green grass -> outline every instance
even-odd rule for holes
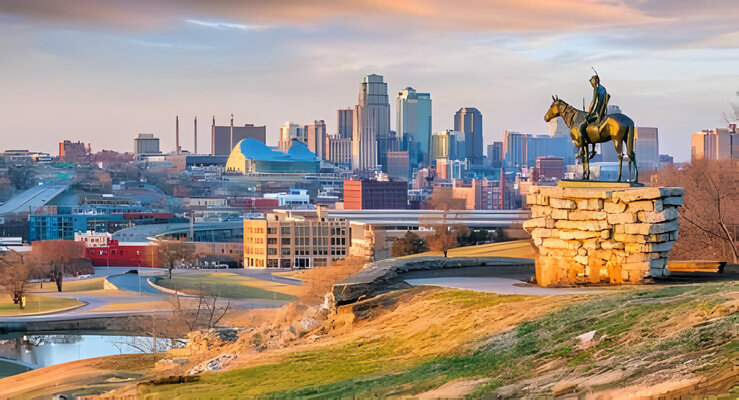
[[[64,281],[62,286],[63,292],[78,292],[85,291],[102,290],[104,287],[104,277],[98,277],[98,278]],[[57,292],[57,288],[55,282],[44,282],[42,290],[39,283],[35,283],[28,286],[30,288],[35,292],[47,293],[48,292]]]
[[[684,317],[707,302],[704,292],[718,293],[736,290],[734,282],[720,284],[690,285],[653,290],[648,293],[632,291],[596,297],[560,309],[535,320],[523,323],[513,330],[490,338],[484,345],[459,354],[420,359],[394,359],[393,355],[405,345],[391,338],[378,339],[290,354],[278,363],[203,375],[200,382],[186,385],[141,386],[139,391],[143,398],[196,398],[203,395],[225,398],[236,398],[240,395],[267,395],[277,398],[343,398],[347,397],[381,398],[389,394],[416,394],[439,386],[450,380],[488,378],[492,380],[479,386],[470,396],[477,398],[494,389],[537,374],[536,367],[553,362],[569,371],[585,376],[600,368],[616,368],[626,359],[651,360],[673,360],[674,364],[697,358],[696,352],[717,352],[708,365],[699,368],[706,369],[731,363],[733,329],[739,319],[735,313],[709,319],[705,323],[694,326],[686,324],[675,337],[663,337],[663,328],[657,325],[667,317],[680,323]],[[473,296],[465,291],[434,293],[434,298],[474,307]],[[585,350],[577,350],[577,336],[595,329],[598,344]],[[492,306],[509,297],[495,295],[487,300]],[[711,301],[718,307],[729,298],[715,296]],[[627,382],[645,371],[636,371],[621,380]]]
[[[202,290],[209,295],[217,295],[224,298],[247,299],[266,299],[291,301],[296,299],[294,296],[270,290],[266,290],[258,287],[248,286],[248,284],[253,283],[257,284],[263,282],[259,280],[230,273],[210,273],[208,274],[188,274],[174,275],[172,279],[161,277],[156,277],[154,283],[163,287],[170,289],[196,294]]]
[[[24,366],[11,362],[0,359],[0,378],[4,378],[10,376],[15,375],[29,371],[31,369]]]
[[[19,315],[42,312],[47,312],[75,307],[83,304],[82,302],[72,299],[38,295],[26,295],[26,307],[21,310],[18,305],[13,303],[9,295],[3,293],[0,303],[0,316],[8,316]]]
[[[503,295],[492,293],[484,293],[467,290],[453,290],[434,293],[431,298],[451,303],[463,307],[491,307],[500,304],[511,302],[524,301],[528,296],[523,295]]]

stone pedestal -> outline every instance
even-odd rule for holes
[[[610,188],[533,186],[526,200],[532,210],[532,218],[524,223],[523,228],[531,234],[539,253],[536,265],[536,278],[540,286],[555,286],[581,284],[634,284],[643,282],[645,278],[668,276],[669,272],[666,268],[667,258],[678,234],[678,206],[682,205],[683,188],[672,187]]]

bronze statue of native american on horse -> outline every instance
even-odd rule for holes
[[[629,158],[629,177],[631,177],[631,168],[633,163],[634,173],[634,182],[638,182],[638,171],[634,149],[635,137],[635,128],[633,120],[620,113],[606,114],[607,104],[610,97],[601,83],[597,74],[589,79],[594,89],[593,100],[588,111],[579,110],[553,95],[553,101],[544,118],[546,122],[557,117],[561,117],[570,130],[571,138],[578,149],[578,156],[581,160],[583,165],[583,180],[589,180],[589,160],[595,156],[595,144],[613,141],[619,160],[618,182],[621,181],[623,154],[623,147],[626,143],[626,153]],[[592,147],[588,151],[588,145]]]

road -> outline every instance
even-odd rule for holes
[[[398,278],[413,286],[427,285],[434,286],[439,286],[490,293],[507,294],[538,295],[600,294],[605,293],[607,289],[590,287],[570,288],[545,288],[525,283],[534,273],[534,266],[511,266],[509,267],[484,267],[454,268],[438,270],[417,271],[401,274]]]
[[[0,317],[0,323],[7,322],[59,321],[92,318],[137,315],[170,311],[169,301],[171,295],[163,293],[150,286],[146,281],[148,277],[167,274],[166,270],[154,268],[122,267],[96,267],[94,277],[108,277],[109,282],[117,286],[119,290],[98,290],[86,292],[61,292],[43,293],[47,296],[73,298],[86,304],[82,306],[69,310],[33,315]],[[239,269],[217,270],[196,270],[181,269],[172,271],[176,274],[201,274],[217,272],[231,272],[244,276],[291,285],[301,285],[299,280],[273,275],[271,274],[280,270],[251,270]],[[230,308],[237,309],[276,308],[286,305],[287,301],[266,300],[258,299],[231,299]],[[139,270],[141,277],[136,273],[127,273]]]

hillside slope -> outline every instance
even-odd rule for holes
[[[188,384],[148,384],[139,386],[139,396],[144,399],[223,397],[242,395],[269,395],[278,398],[309,398],[313,396],[423,398],[468,396],[476,399],[493,393],[511,397],[538,394],[550,396],[574,392],[589,398],[599,393],[611,398],[664,394],[729,393],[736,379],[732,358],[736,358],[736,310],[739,303],[736,281],[719,283],[621,288],[604,295],[542,297],[487,294],[465,291],[423,287],[398,291],[340,308],[324,329],[281,349],[246,353],[226,372],[206,373]]]

